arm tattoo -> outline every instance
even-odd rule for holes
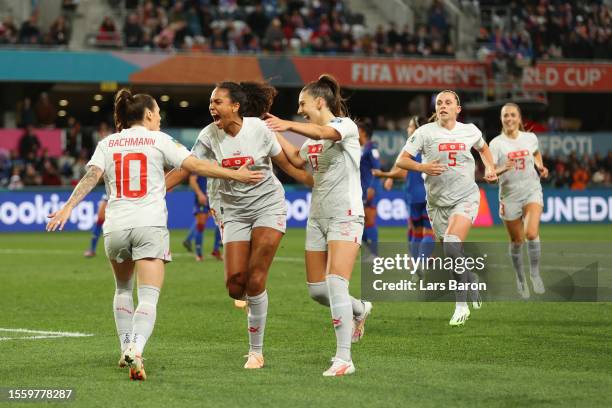
[[[89,167],[86,173],[80,181],[75,188],[66,205],[69,205],[74,208],[78,204],[97,184],[99,180],[103,173],[103,171],[95,166],[89,166]]]

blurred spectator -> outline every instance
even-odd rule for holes
[[[586,189],[587,184],[590,179],[589,175],[587,171],[584,167],[580,166],[573,171],[572,178],[571,190],[582,190]]]
[[[29,97],[25,97],[23,100],[18,102],[16,108],[16,124],[18,128],[25,128],[36,123],[36,117],[34,109],[33,109],[31,100]]]
[[[281,27],[281,22],[279,18],[274,18],[271,22],[267,29],[262,43],[264,48],[269,51],[273,51],[278,52],[282,51],[284,47],[283,42],[284,38],[284,34]]]
[[[57,186],[62,185],[62,181],[59,175],[58,170],[53,160],[47,158],[43,163],[43,172],[41,182],[44,185],[53,186]]]
[[[66,139],[65,150],[72,156],[76,158],[82,150],[83,139],[83,135],[80,122],[74,117],[72,116],[68,118],[68,127],[66,130]]]
[[[143,36],[144,32],[139,21],[138,15],[132,11],[128,16],[123,28],[124,41],[125,47],[139,47],[143,46]]]
[[[19,37],[18,41],[22,44],[41,44],[41,35],[40,30],[37,25],[37,13],[32,13],[28,20],[24,21],[21,26],[19,32]]]
[[[62,8],[63,10],[72,12],[75,11],[80,1],[81,0],[63,0],[62,3]]]
[[[15,44],[18,39],[18,30],[15,24],[14,24],[12,16],[8,15],[4,19],[0,24],[0,44]]]
[[[120,36],[115,23],[111,17],[105,16],[98,30],[96,37],[96,41],[98,45],[105,46],[114,46],[118,45],[119,38]]]
[[[20,173],[21,171],[20,167],[16,166],[12,168],[12,174],[10,178],[9,183],[7,187],[10,190],[16,190],[23,189],[24,185],[24,184],[21,179]]]
[[[67,45],[69,37],[69,29],[66,20],[64,16],[61,15],[51,24],[47,38],[47,43],[53,45]]]
[[[45,127],[52,127],[55,125],[55,121],[57,117],[57,111],[55,107],[51,102],[47,93],[46,92],[42,92],[39,97],[38,101],[36,103],[35,108],[36,116],[38,120],[38,125]]]
[[[94,146],[96,146],[98,142],[102,140],[103,138],[112,133],[112,132],[109,126],[106,122],[101,122],[98,127],[93,133],[92,137]]]
[[[31,153],[36,156],[41,146],[40,140],[38,138],[34,133],[34,129],[32,125],[28,125],[18,143],[19,153],[19,157],[25,161]]]
[[[23,172],[23,176],[21,179],[24,186],[38,186],[42,185],[42,176],[38,173],[36,169],[32,163],[26,163],[25,168]]]
[[[246,23],[249,25],[251,29],[258,37],[262,38],[265,36],[266,30],[270,22],[269,18],[266,14],[263,6],[259,0],[255,6],[252,12],[247,16]]]

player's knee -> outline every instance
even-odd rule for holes
[[[254,269],[249,271],[249,277],[247,285],[247,289],[249,293],[261,293],[265,289],[266,283],[266,271],[259,269]]]
[[[326,282],[318,282],[314,283],[308,283],[308,289],[310,297],[316,302],[324,306],[329,306],[329,296],[327,287]]]
[[[243,299],[246,292],[246,283],[244,279],[241,275],[235,275],[231,277],[226,281],[226,287],[228,291],[229,296],[234,299]]]
[[[536,240],[537,239],[539,235],[537,231],[526,231],[525,234],[526,239],[530,241]]]

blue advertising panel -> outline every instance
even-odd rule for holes
[[[542,223],[612,223],[612,190],[597,190],[577,191],[544,189],[544,211],[541,219]],[[47,214],[57,210],[70,196],[70,191],[20,191],[18,192],[0,192],[0,232],[31,231],[43,231],[47,221]],[[378,226],[405,226],[408,214],[402,190],[381,193],[377,206]],[[189,228],[193,222],[193,212],[194,196],[191,191],[182,190],[169,193],[166,198],[169,215],[168,224],[171,229],[180,228]],[[104,191],[93,191],[74,210],[64,230],[78,230],[85,231],[91,229],[96,221],[97,206]],[[305,191],[287,191],[286,198],[288,212],[287,227],[305,228],[309,210],[311,194]],[[494,224],[501,224],[498,214],[497,188],[486,188],[486,196]],[[213,226],[212,217],[208,222],[209,227]]]

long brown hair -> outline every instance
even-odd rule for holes
[[[338,81],[332,76],[328,74],[324,74],[319,77],[317,81],[312,81],[302,88],[302,92],[307,92],[314,98],[320,97],[324,99],[331,112],[337,117],[347,117],[349,114],[345,99],[341,95],[341,90]]]
[[[238,112],[241,117],[261,117],[266,113],[268,113],[278,92],[273,86],[265,82],[241,82],[239,83],[227,81],[219,83],[216,87],[220,89],[225,89],[228,93],[229,99],[234,103],[239,103],[240,106]]]
[[[131,91],[126,88],[122,88],[116,93],[114,104],[114,119],[115,125],[118,131],[129,128],[135,124],[143,122],[145,109],[153,110],[155,106],[155,99],[151,96],[147,94],[138,94],[132,95]]]

